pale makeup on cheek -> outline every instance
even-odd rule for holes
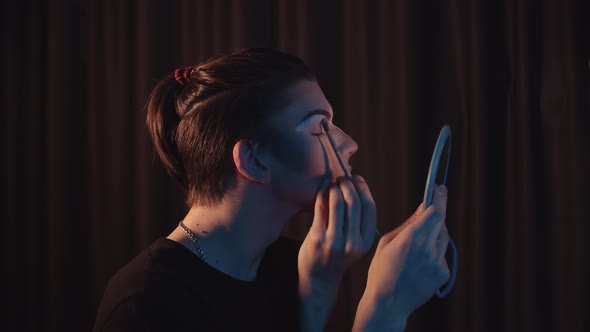
[[[295,131],[298,132],[302,132],[306,131],[309,127],[315,124],[319,127],[320,121],[326,117],[320,114],[316,114],[303,121],[296,127]]]

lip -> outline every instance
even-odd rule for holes
[[[351,166],[349,164],[348,167],[347,166],[349,173],[349,175],[350,173],[352,177],[352,170],[353,170]]]

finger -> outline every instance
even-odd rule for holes
[[[381,237],[380,243],[388,243],[398,236],[398,234],[408,227],[407,226],[416,221],[419,216],[423,213],[423,203],[421,203],[417,208],[414,213],[399,226],[393,230],[391,232],[387,233]]]
[[[434,205],[440,210],[443,215],[446,215],[447,205],[448,191],[446,187],[447,186],[442,185],[435,187],[435,192],[433,200],[432,205]]]
[[[325,192],[328,188],[330,184],[330,178],[332,177],[326,176],[328,177],[324,177],[320,183],[319,187],[318,188],[318,192]]]
[[[330,245],[340,248],[343,244],[343,222],[345,210],[345,202],[340,189],[338,185],[332,184],[329,188],[329,197],[328,202],[329,206],[328,213],[328,226],[326,234],[326,237]]]
[[[418,237],[424,237],[425,240],[424,244],[428,246],[434,246],[436,241],[443,226],[446,215],[447,192],[445,186],[440,186],[436,188],[433,203],[424,213],[425,219],[422,226],[418,229]]]
[[[422,201],[414,213],[413,217],[414,216],[418,216],[422,213],[424,209],[423,207],[424,203]]]
[[[439,269],[441,276],[442,285],[441,286],[449,280],[450,274],[449,267],[446,258],[446,252],[449,244],[450,238],[445,224],[442,229],[438,240],[437,241],[437,248],[436,257],[438,261]]]
[[[437,186],[434,191],[434,195],[433,200],[431,205],[426,207],[422,212],[415,213],[416,219],[416,227],[418,232],[425,232],[425,230],[429,230],[437,220],[439,218],[431,218],[432,214],[444,215],[446,211],[446,188],[442,190],[439,190],[440,186]],[[420,205],[423,206],[424,202]]]
[[[355,175],[353,179],[360,201],[361,207],[360,232],[362,240],[369,245],[368,246],[372,245],[376,234],[377,220],[377,211],[375,202],[367,183],[361,176]]]
[[[379,241],[378,247],[378,251],[382,249],[380,248],[386,245],[390,242],[392,241],[403,231],[411,224],[412,220],[412,218],[408,218],[406,221],[399,226],[393,230],[383,235]]]
[[[449,236],[447,228],[445,223],[443,223],[443,226],[436,241],[436,247],[437,251],[436,254],[440,261],[445,261],[445,253],[446,253],[449,241]]]
[[[391,235],[392,239],[394,238],[408,226],[412,221],[412,219],[410,218],[403,223],[391,232]]]
[[[324,179],[320,185],[319,189],[316,195],[314,210],[314,217],[313,222],[311,227],[320,230],[322,234],[326,232],[327,224],[328,223],[327,216],[326,204],[327,192],[327,187],[331,181],[328,179]]]
[[[424,209],[423,207],[424,203],[420,203],[416,210],[415,209],[414,213],[404,222],[409,224],[414,222],[424,213]]]
[[[413,215],[411,216],[399,226],[397,228],[383,236],[382,238],[385,238],[384,241],[388,242],[392,240],[402,231],[410,224],[416,220],[422,213],[423,208],[422,210],[423,203],[421,203],[415,211]]]
[[[361,209],[360,200],[353,183],[347,178],[344,177],[339,179],[338,183],[346,204],[345,223],[345,236],[347,241],[352,241],[356,242],[361,239],[360,232]]]

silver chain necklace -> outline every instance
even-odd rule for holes
[[[204,254],[201,247],[198,242],[196,236],[189,228],[184,225],[182,221],[181,222],[180,220],[179,225],[184,232],[188,235],[195,247],[200,255],[200,258],[205,262],[207,262]]]

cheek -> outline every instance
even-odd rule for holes
[[[325,175],[326,171],[326,162],[324,153],[320,141],[314,137],[312,139],[301,141],[295,141],[285,142],[275,153],[278,159],[282,165],[285,171],[291,175],[309,177],[321,177]]]
[[[326,176],[326,171],[330,169],[326,165],[325,153],[323,152],[322,145],[316,137],[305,141],[287,142],[279,149],[275,153],[280,165],[277,170],[277,172],[273,172],[273,178],[278,181],[273,181],[273,190],[275,194],[287,200],[294,201],[303,205],[313,203],[319,186],[321,182]]]

